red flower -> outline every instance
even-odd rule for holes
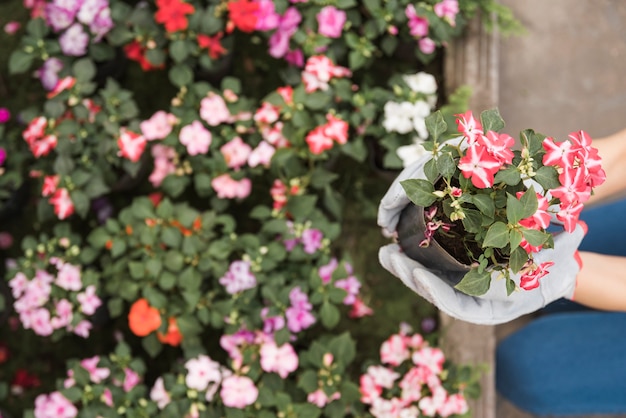
[[[235,27],[244,32],[252,32],[255,30],[257,21],[257,13],[259,6],[256,2],[248,0],[236,0],[228,3],[228,8],[231,20]]]
[[[75,209],[73,202],[67,189],[63,188],[58,188],[54,193],[49,199],[49,203],[54,206],[54,211],[58,218],[62,220],[70,216],[74,213]]]
[[[187,29],[188,25],[187,14],[193,14],[195,10],[194,6],[188,3],[186,3],[180,0],[157,0],[157,5],[158,9],[155,15],[155,20],[159,23],[164,24],[166,31],[171,33]]]
[[[173,346],[179,346],[183,338],[182,334],[180,332],[176,322],[176,318],[170,317],[168,323],[168,327],[167,334],[163,334],[160,332],[157,333],[157,337],[161,343],[166,344]]]
[[[197,35],[198,46],[202,49],[208,49],[209,56],[213,59],[217,59],[228,51],[221,45],[220,40],[223,35],[222,31],[214,36],[210,36],[202,34]]]
[[[157,330],[161,325],[161,317],[158,309],[151,307],[146,299],[141,298],[134,302],[130,309],[128,316],[129,328],[136,336],[144,337]]]
[[[39,379],[35,374],[31,374],[24,369],[17,369],[11,383],[11,392],[14,394],[21,394],[27,389],[36,387],[40,386],[41,383]]]
[[[138,41],[135,40],[130,43],[124,46],[124,52],[128,58],[139,63],[143,71],[148,71],[162,68],[164,67],[164,63],[158,66],[153,64],[145,57],[146,47],[141,45]]]

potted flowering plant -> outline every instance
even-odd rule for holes
[[[505,123],[495,108],[484,112],[478,120],[471,111],[457,115],[458,130],[461,136],[449,141],[441,141],[447,125],[440,114],[434,114],[426,122],[433,141],[424,145],[432,156],[424,166],[425,179],[407,179],[400,183],[415,206],[409,206],[402,213],[398,229],[400,244],[409,256],[443,272],[446,279],[459,290],[470,295],[481,295],[488,292],[494,272],[505,280],[508,296],[518,287],[510,275],[520,273],[520,288],[526,290],[534,289],[553,263],[548,261],[536,265],[532,256],[543,248],[553,248],[551,223],[559,223],[567,233],[574,230],[584,203],[588,200],[594,187],[606,180],[597,150],[591,146],[591,138],[583,131],[571,133],[566,141],[559,142],[528,129],[520,133],[520,149],[514,149],[515,141],[510,135],[500,132]]]

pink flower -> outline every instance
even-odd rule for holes
[[[401,394],[401,398],[407,402],[413,402],[419,400],[422,396],[422,388],[427,379],[429,371],[423,367],[412,367],[403,377],[399,385],[402,391]]]
[[[78,415],[78,411],[74,405],[58,391],[57,392],[53,392],[48,395],[43,394],[38,396],[35,400],[35,407],[34,414],[35,418],[73,418]]]
[[[284,58],[286,62],[293,66],[299,67],[303,67],[304,65],[304,55],[301,49],[294,49],[296,50],[288,51],[284,56]]]
[[[263,332],[267,334],[272,334],[272,333],[281,329],[285,327],[285,321],[284,317],[280,315],[274,316],[268,316],[269,308],[266,307],[261,310],[261,317],[263,320]]]
[[[233,294],[255,287],[257,283],[254,275],[250,270],[250,264],[245,261],[239,260],[231,263],[228,270],[223,277],[218,280],[225,287],[227,292]]]
[[[291,36],[295,33],[302,18],[296,7],[291,7],[286,10],[284,15],[280,18],[278,26],[274,34],[270,37],[269,44],[270,46],[269,51],[270,55],[276,58],[282,57],[289,51],[289,43]]]
[[[442,0],[442,1],[434,5],[434,11],[437,16],[445,20],[452,26],[456,26],[456,16],[459,12],[459,6],[457,0]]]
[[[579,167],[579,168],[564,168],[559,176],[559,180],[562,186],[550,190],[550,194],[554,197],[559,199],[562,205],[567,205],[573,203],[585,202],[590,198],[591,192],[591,187],[585,180],[584,168]]]
[[[439,348],[427,347],[422,347],[422,348],[414,352],[412,356],[412,360],[415,365],[424,367],[428,369],[433,374],[440,374],[443,370],[443,366],[445,359],[443,352]]]
[[[169,174],[175,173],[176,169],[176,166],[174,162],[177,157],[175,149],[161,144],[157,144],[152,147],[151,152],[154,159],[154,166],[153,171],[149,177],[149,180],[154,187],[158,187]]]
[[[369,366],[367,369],[367,374],[372,377],[374,384],[381,387],[389,389],[393,388],[395,381],[401,376],[396,372],[383,366]]]
[[[478,137],[483,136],[483,129],[480,121],[476,119],[471,111],[468,111],[463,114],[456,114],[456,123],[459,131],[464,137],[468,139],[468,144],[473,145],[477,141]]]
[[[494,179],[494,175],[502,166],[500,162],[489,154],[485,148],[479,145],[475,145],[468,148],[465,156],[460,159],[458,166],[465,178],[471,178],[472,184],[478,188],[487,188],[493,186]]]
[[[35,333],[42,336],[48,336],[52,334],[54,330],[54,328],[51,322],[50,313],[47,309],[40,308],[31,311],[27,314],[29,317],[28,322]],[[25,328],[28,328],[25,323]]]
[[[415,8],[414,4],[409,4],[405,10],[405,14],[408,19],[408,25],[410,30],[410,34],[415,37],[424,37],[428,34],[429,28],[429,23],[427,19],[418,15]]]
[[[88,285],[84,292],[77,295],[77,299],[80,304],[80,308],[83,313],[87,315],[93,315],[98,307],[101,306],[102,303],[100,299],[96,294],[96,287],[93,285]]]
[[[121,128],[117,144],[120,149],[118,155],[124,158],[126,158],[134,162],[139,161],[147,144],[146,138],[139,134],[126,129],[127,128]]]
[[[70,216],[74,213],[74,205],[69,194],[68,190],[64,188],[61,188],[56,190],[52,197],[49,199],[49,203],[54,206],[54,211],[58,218],[62,220]]]
[[[84,338],[88,338],[92,325],[89,321],[85,320],[81,320],[74,328],[73,331],[75,334]]]
[[[181,130],[179,136],[180,143],[186,146],[188,154],[192,156],[202,154],[206,154],[208,151],[212,141],[212,135],[210,131],[206,129],[200,121],[196,120],[189,125],[184,126]]]
[[[255,14],[257,18],[256,23],[255,30],[264,31],[268,31],[274,29],[278,26],[280,17],[275,11],[275,6],[273,0],[257,0],[255,3],[259,6]]]
[[[21,25],[18,21],[9,21],[11,22],[7,22],[4,26],[4,30],[8,35],[12,35],[14,34],[20,29]]]
[[[222,384],[220,395],[225,406],[235,408],[242,409],[255,402],[258,396],[258,390],[251,379],[245,376],[239,376],[233,375],[225,378]]]
[[[307,402],[314,404],[320,408],[322,408],[329,403],[335,400],[340,399],[341,395],[339,392],[334,392],[330,397],[326,395],[323,389],[320,388],[313,392],[308,394],[307,398]]]
[[[391,335],[381,346],[380,351],[380,355],[382,363],[394,366],[399,366],[403,362],[409,358],[410,354],[405,341],[403,337],[399,335]]]
[[[572,143],[568,141],[564,141],[556,144],[551,136],[544,139],[542,145],[546,152],[543,157],[542,161],[544,165],[555,165],[561,167],[573,167],[574,159],[576,154],[574,149],[572,149]]]
[[[341,119],[336,117],[330,113],[326,115],[327,123],[324,127],[324,134],[328,137],[334,140],[340,144],[345,144],[348,140],[348,131],[349,127],[348,123]]]
[[[302,74],[303,80],[305,84],[305,90],[309,93],[319,89],[324,90],[328,89],[328,83],[332,77],[341,77],[350,76],[351,72],[348,68],[337,66],[333,63],[331,59],[324,55],[317,55],[309,58],[306,63],[305,70]]]
[[[124,370],[124,379],[122,388],[126,392],[128,392],[138,384],[140,383],[141,379],[139,375],[134,371],[127,367]]]
[[[87,52],[87,47],[89,43],[89,35],[83,30],[83,26],[79,23],[73,23],[59,38],[59,44],[64,55],[73,56],[84,56]]]
[[[367,316],[373,315],[373,309],[368,306],[358,297],[356,297],[352,305],[352,308],[348,315],[351,318],[361,318]]]
[[[418,404],[421,411],[423,415],[428,416],[435,416],[436,413],[438,413],[439,409],[442,408],[445,402],[447,393],[443,387],[439,386],[434,389],[431,396],[424,397],[420,400]]]
[[[80,268],[75,266],[68,263],[63,263],[59,268],[55,282],[55,284],[64,289],[73,291],[77,291],[81,290],[82,286]]]
[[[318,29],[318,33],[323,36],[331,38],[337,38],[341,36],[342,30],[346,20],[346,13],[343,11],[338,9],[333,6],[324,6],[317,15]]]
[[[332,275],[338,266],[338,262],[336,258],[332,258],[328,264],[322,266],[318,269],[318,273],[321,279],[323,284],[329,283],[332,279]]]
[[[70,76],[66,76],[58,81],[52,91],[49,92],[46,97],[48,98],[52,98],[56,96],[62,92],[70,89],[74,86],[76,82],[75,78]]]
[[[304,248],[305,253],[312,254],[316,252],[321,246],[321,242],[323,238],[323,234],[320,230],[312,228],[308,228],[303,231],[301,237]]]
[[[110,376],[110,370],[103,367],[99,369],[98,364],[100,361],[100,356],[93,356],[95,357],[87,358],[81,360],[80,365],[88,372],[90,376],[90,380],[94,383],[98,383]]]
[[[244,142],[240,137],[235,137],[220,148],[228,167],[233,168],[237,170],[246,163],[249,156],[252,150],[250,146]]]
[[[59,175],[49,175],[44,177],[44,179],[42,189],[42,196],[46,197],[51,195],[54,194],[57,189],[58,183],[59,185],[59,179],[60,179]]]
[[[278,107],[273,105],[268,102],[263,102],[261,108],[257,109],[254,115],[254,119],[257,123],[264,124],[271,124],[277,121],[280,115],[280,111]]]
[[[50,322],[55,329],[61,328],[67,326],[71,323],[73,315],[72,311],[73,307],[71,303],[66,299],[60,299],[55,305],[56,314],[59,316],[52,318]]]
[[[274,372],[284,379],[292,372],[298,368],[298,357],[293,348],[290,344],[286,343],[279,347],[278,347],[274,341],[269,341],[262,345],[260,352],[260,363],[261,367],[264,371],[269,373]]]
[[[576,227],[580,214],[583,208],[583,204],[581,203],[571,202],[573,203],[563,203],[560,205],[560,209],[556,216],[559,220],[563,222],[564,230],[570,233],[574,231]]]
[[[431,38],[425,37],[418,41],[418,45],[421,52],[427,55],[431,54],[435,51],[436,47],[436,44]]]
[[[520,278],[520,287],[525,290],[531,290],[537,288],[539,285],[539,279],[540,279],[549,273],[547,269],[555,263],[553,262],[550,261],[539,264],[541,265],[530,264],[527,268],[522,269],[522,274]]]
[[[375,400],[379,398],[382,393],[383,388],[375,383],[374,379],[371,375],[367,374],[363,374],[360,378],[360,383],[361,401],[366,404],[372,404]]]
[[[443,406],[439,410],[439,414],[446,417],[454,415],[463,415],[467,413],[469,409],[467,402],[464,396],[460,393],[456,393],[451,395],[447,397]]]
[[[102,402],[106,405],[110,407],[113,407],[113,396],[111,391],[109,388],[105,388],[100,398]]]
[[[296,307],[290,307],[286,309],[285,315],[287,319],[287,326],[290,331],[296,333],[308,328],[316,322],[315,318],[309,310]]]
[[[350,305],[354,304],[358,296],[361,285],[360,281],[354,276],[349,276],[348,278],[335,281],[335,287],[345,290],[347,294],[343,301],[344,305]]]
[[[222,123],[229,122],[232,116],[223,98],[215,93],[210,92],[201,102],[200,115],[203,120],[210,126],[217,126]]]
[[[247,162],[250,167],[255,167],[261,165],[267,168],[269,167],[272,158],[276,150],[272,145],[265,141],[261,141],[257,146],[250,154],[248,158]]]
[[[477,138],[478,142],[486,148],[489,154],[497,159],[502,164],[511,164],[514,156],[512,149],[515,144],[514,138],[507,134],[500,134],[493,131],[488,131],[486,136],[478,136]]]
[[[164,382],[162,377],[158,377],[155,382],[150,392],[150,399],[157,403],[157,408],[161,409],[165,408],[171,401],[170,395],[167,391],[164,386]]]
[[[246,178],[236,181],[226,173],[215,178],[211,181],[211,185],[216,192],[218,197],[231,199],[236,198],[245,198],[250,194],[252,185],[250,180]]]
[[[171,133],[173,125],[177,123],[177,118],[173,115],[161,110],[155,113],[151,118],[140,123],[140,128],[144,138],[148,141],[164,139],[166,137]]]
[[[333,146],[333,142],[332,138],[328,137],[325,132],[325,126],[318,126],[307,134],[306,139],[305,139],[308,145],[310,150],[313,154],[318,155],[327,150],[331,149]]]

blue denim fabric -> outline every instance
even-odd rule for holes
[[[561,300],[553,303],[544,310],[544,315],[509,336],[499,344],[496,355],[496,386],[501,395],[520,408],[536,415],[569,416],[596,414],[626,414],[626,313],[601,312],[590,310],[568,301]],[[626,199],[585,210],[581,217],[590,228],[580,248],[584,250],[614,255],[626,255]]]

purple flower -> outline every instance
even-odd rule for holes
[[[332,278],[332,275],[335,270],[338,266],[338,262],[336,258],[332,258],[328,264],[322,266],[318,269],[318,273],[324,284],[326,284],[330,282]]]
[[[5,162],[6,158],[6,150],[4,148],[0,148],[0,165],[1,165]]]
[[[0,124],[4,124],[5,123],[9,120],[11,116],[10,112],[7,108],[3,107],[0,107]]]
[[[103,9],[108,9],[109,5],[108,0],[84,0],[78,12],[77,19],[82,23],[86,25],[91,25]]]
[[[303,231],[301,239],[304,246],[304,251],[308,254],[312,254],[320,248],[323,235],[321,231],[317,229],[312,228],[307,230]]]
[[[93,35],[95,35],[94,41],[98,41],[112,29],[114,25],[110,14],[110,10],[108,7],[101,10],[96,16],[92,22],[89,27]]]
[[[270,48],[270,55],[276,58],[282,57],[289,51],[289,41],[291,37],[295,32],[302,18],[296,8],[290,7],[280,19],[278,26],[276,30],[269,40]]]
[[[60,31],[70,26],[74,21],[75,16],[75,12],[68,10],[53,3],[50,3],[46,5],[45,13],[47,22],[53,29],[56,32]]]
[[[36,76],[40,78],[41,81],[44,88],[49,91],[54,89],[59,79],[58,74],[63,68],[63,64],[61,60],[57,58],[48,58],[44,63],[42,67],[36,72]]]
[[[233,294],[256,287],[256,278],[250,271],[250,265],[248,262],[239,260],[232,262],[228,270],[223,277],[219,279],[220,284],[226,287],[226,291],[231,294]]]
[[[75,23],[67,29],[59,38],[62,51],[65,55],[74,56],[81,56],[86,54],[89,41],[89,36],[84,32],[82,24]]]

